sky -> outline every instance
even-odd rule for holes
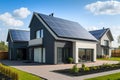
[[[36,12],[49,15],[49,14],[54,13],[54,16],[57,17],[69,20],[78,22],[81,25],[86,29],[89,31],[90,30],[102,29],[103,27],[106,28],[110,28],[111,31],[113,35],[114,39],[113,44],[112,42],[113,47],[118,47],[117,38],[120,34],[120,0],[0,0],[0,40],[5,41],[6,41],[7,36],[8,32],[8,29],[20,29],[29,30],[28,26],[32,17],[33,12]]]

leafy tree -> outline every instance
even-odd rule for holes
[[[120,43],[120,34],[118,37],[118,43]]]
[[[120,44],[120,36],[119,34],[118,39],[118,44]],[[119,46],[118,48],[120,48],[120,45]]]
[[[1,40],[0,45],[0,51],[8,51],[8,47],[3,40],[2,42]]]

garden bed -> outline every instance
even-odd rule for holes
[[[116,64],[104,64],[99,66],[95,66],[87,67],[83,64],[81,68],[78,67],[76,63],[71,69],[54,70],[53,72],[55,72],[63,74],[70,76],[79,76],[91,74],[102,72],[114,70],[120,69],[120,63]]]
[[[10,77],[6,76],[5,75],[0,73],[0,80],[12,80]]]

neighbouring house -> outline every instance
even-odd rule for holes
[[[12,60],[18,60],[16,59],[23,60],[27,60],[29,58],[28,49],[28,42],[30,39],[30,32],[25,30],[21,30],[9,29],[7,39],[8,45],[9,59]]]
[[[34,12],[29,26],[30,30],[30,38],[28,46],[29,46],[29,59],[35,62],[37,62],[51,64],[67,63],[69,57],[71,57],[74,59],[74,63],[85,62],[90,61],[96,61],[96,49],[97,39],[80,25],[79,23],[63,19],[55,17],[52,15],[46,15]]]
[[[114,40],[110,30],[108,27],[107,29],[103,28],[104,29],[90,31],[91,34],[98,40],[97,49],[97,57],[101,57],[106,56],[111,57],[111,51],[112,45],[111,44],[113,40]]]

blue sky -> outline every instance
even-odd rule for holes
[[[85,28],[88,30],[102,29],[103,27],[108,28],[110,28],[115,39],[114,43],[113,41],[113,46],[117,46],[117,42],[116,40],[118,35],[120,35],[120,0],[0,0],[0,31],[1,35],[0,36],[0,40],[2,40],[6,41],[6,40],[8,29],[25,29],[29,30],[28,26],[30,22],[31,18],[33,12],[37,12],[45,14],[49,14],[53,12],[54,14],[54,16],[70,20],[78,22]],[[22,15],[24,14],[25,16]]]

